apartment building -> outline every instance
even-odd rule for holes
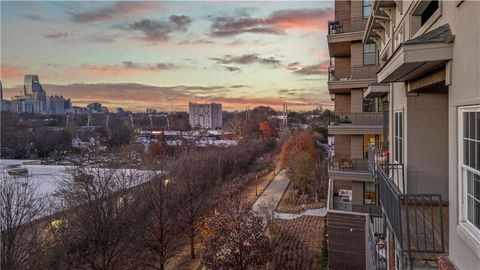
[[[330,65],[328,75],[328,87],[330,95],[334,101],[335,117],[331,119],[328,129],[329,135],[334,137],[334,143],[330,152],[328,210],[327,225],[328,229],[329,269],[365,269],[369,259],[368,253],[367,238],[370,232],[368,226],[371,222],[376,224],[377,234],[381,233],[379,223],[383,220],[378,218],[381,213],[378,203],[378,197],[374,177],[370,174],[368,166],[368,151],[370,143],[381,145],[384,141],[385,126],[384,97],[376,85],[376,73],[379,67],[376,44],[372,42],[364,44],[362,41],[371,8],[371,1],[355,1],[335,1],[335,19],[328,22],[328,42],[330,58]],[[364,90],[370,85],[374,85],[369,93],[368,98],[364,98]]]
[[[385,226],[384,232],[371,238],[369,269],[479,269],[480,265],[480,15],[480,1],[450,1],[428,0],[402,1],[384,1],[374,0],[362,40],[364,44],[375,43],[379,54],[379,68],[376,82],[364,90],[364,96],[369,95],[378,87],[388,101],[388,120],[385,127],[388,132],[388,144],[370,146],[369,161],[372,176],[376,179],[379,201]],[[378,243],[385,243],[387,247],[379,252]]]
[[[189,103],[189,123],[192,128],[217,129],[222,129],[222,122],[223,118],[222,111],[222,104],[218,103],[207,103],[203,104],[197,103]]]

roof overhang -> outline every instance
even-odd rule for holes
[[[377,31],[372,31],[372,29],[382,29],[384,26],[378,21],[389,16],[384,10],[387,9],[395,8],[397,4],[397,1],[391,0],[385,0],[383,1],[379,0],[375,0],[372,4],[371,12],[367,21],[366,27],[362,37],[362,42],[367,44],[369,40],[373,40],[376,38],[381,39]]]
[[[366,99],[381,97],[382,97],[388,94],[390,89],[390,86],[387,84],[371,84],[373,85],[369,85],[363,92],[363,98]]]
[[[453,53],[453,43],[441,42],[433,42],[429,43],[402,44],[396,51],[392,57],[385,63],[377,74],[378,80],[379,83],[398,82],[408,81],[419,77],[438,68],[443,65],[448,61],[452,59]]]

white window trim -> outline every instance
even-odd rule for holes
[[[404,156],[405,139],[404,134],[405,127],[404,118],[404,113],[403,108],[402,110],[398,110],[394,111],[393,116],[394,116],[393,127],[393,159],[392,159],[394,163],[399,164],[404,164],[405,157]],[[396,122],[396,117],[397,113],[400,114],[402,127],[401,128],[401,136],[396,136],[397,131]],[[402,144],[402,148],[398,147],[399,151],[399,153],[397,153],[396,142],[396,137],[397,137],[401,138]],[[401,155],[401,160],[397,160],[397,156],[400,157]]]
[[[463,112],[480,112],[480,105],[476,106],[472,106],[460,107],[458,109],[457,122],[458,120],[458,131],[457,135],[458,139],[457,144],[458,149],[457,172],[458,197],[459,221],[457,227],[457,233],[461,239],[465,241],[465,242],[480,259],[480,230],[477,228],[467,220],[467,209],[466,196],[467,184],[463,177]]]

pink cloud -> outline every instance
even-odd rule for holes
[[[98,21],[104,21],[113,19],[122,16],[126,14],[141,14],[148,13],[156,11],[160,8],[161,4],[160,2],[150,2],[138,1],[130,2],[124,1],[126,2],[117,2],[112,6],[101,9],[88,12],[76,13],[71,13],[71,18],[74,22],[83,23]]]
[[[23,77],[25,73],[24,71],[18,68],[3,64],[1,64],[0,72],[2,80],[5,80],[18,79]]]

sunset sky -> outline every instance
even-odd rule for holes
[[[279,108],[286,102],[293,110],[306,110],[318,107],[330,108],[331,104],[326,85],[328,61],[328,51],[326,39],[327,21],[333,17],[333,3],[325,1],[293,2],[225,2],[218,1],[160,2],[71,2],[7,2],[1,1],[1,80],[6,98],[20,94],[24,74],[37,74],[48,95],[61,95],[72,99],[73,104],[82,106],[94,101],[100,102],[112,110],[118,107],[134,111],[143,111],[148,106],[162,111],[185,110],[189,102],[221,102],[226,110],[243,109],[247,106],[266,105]]]

